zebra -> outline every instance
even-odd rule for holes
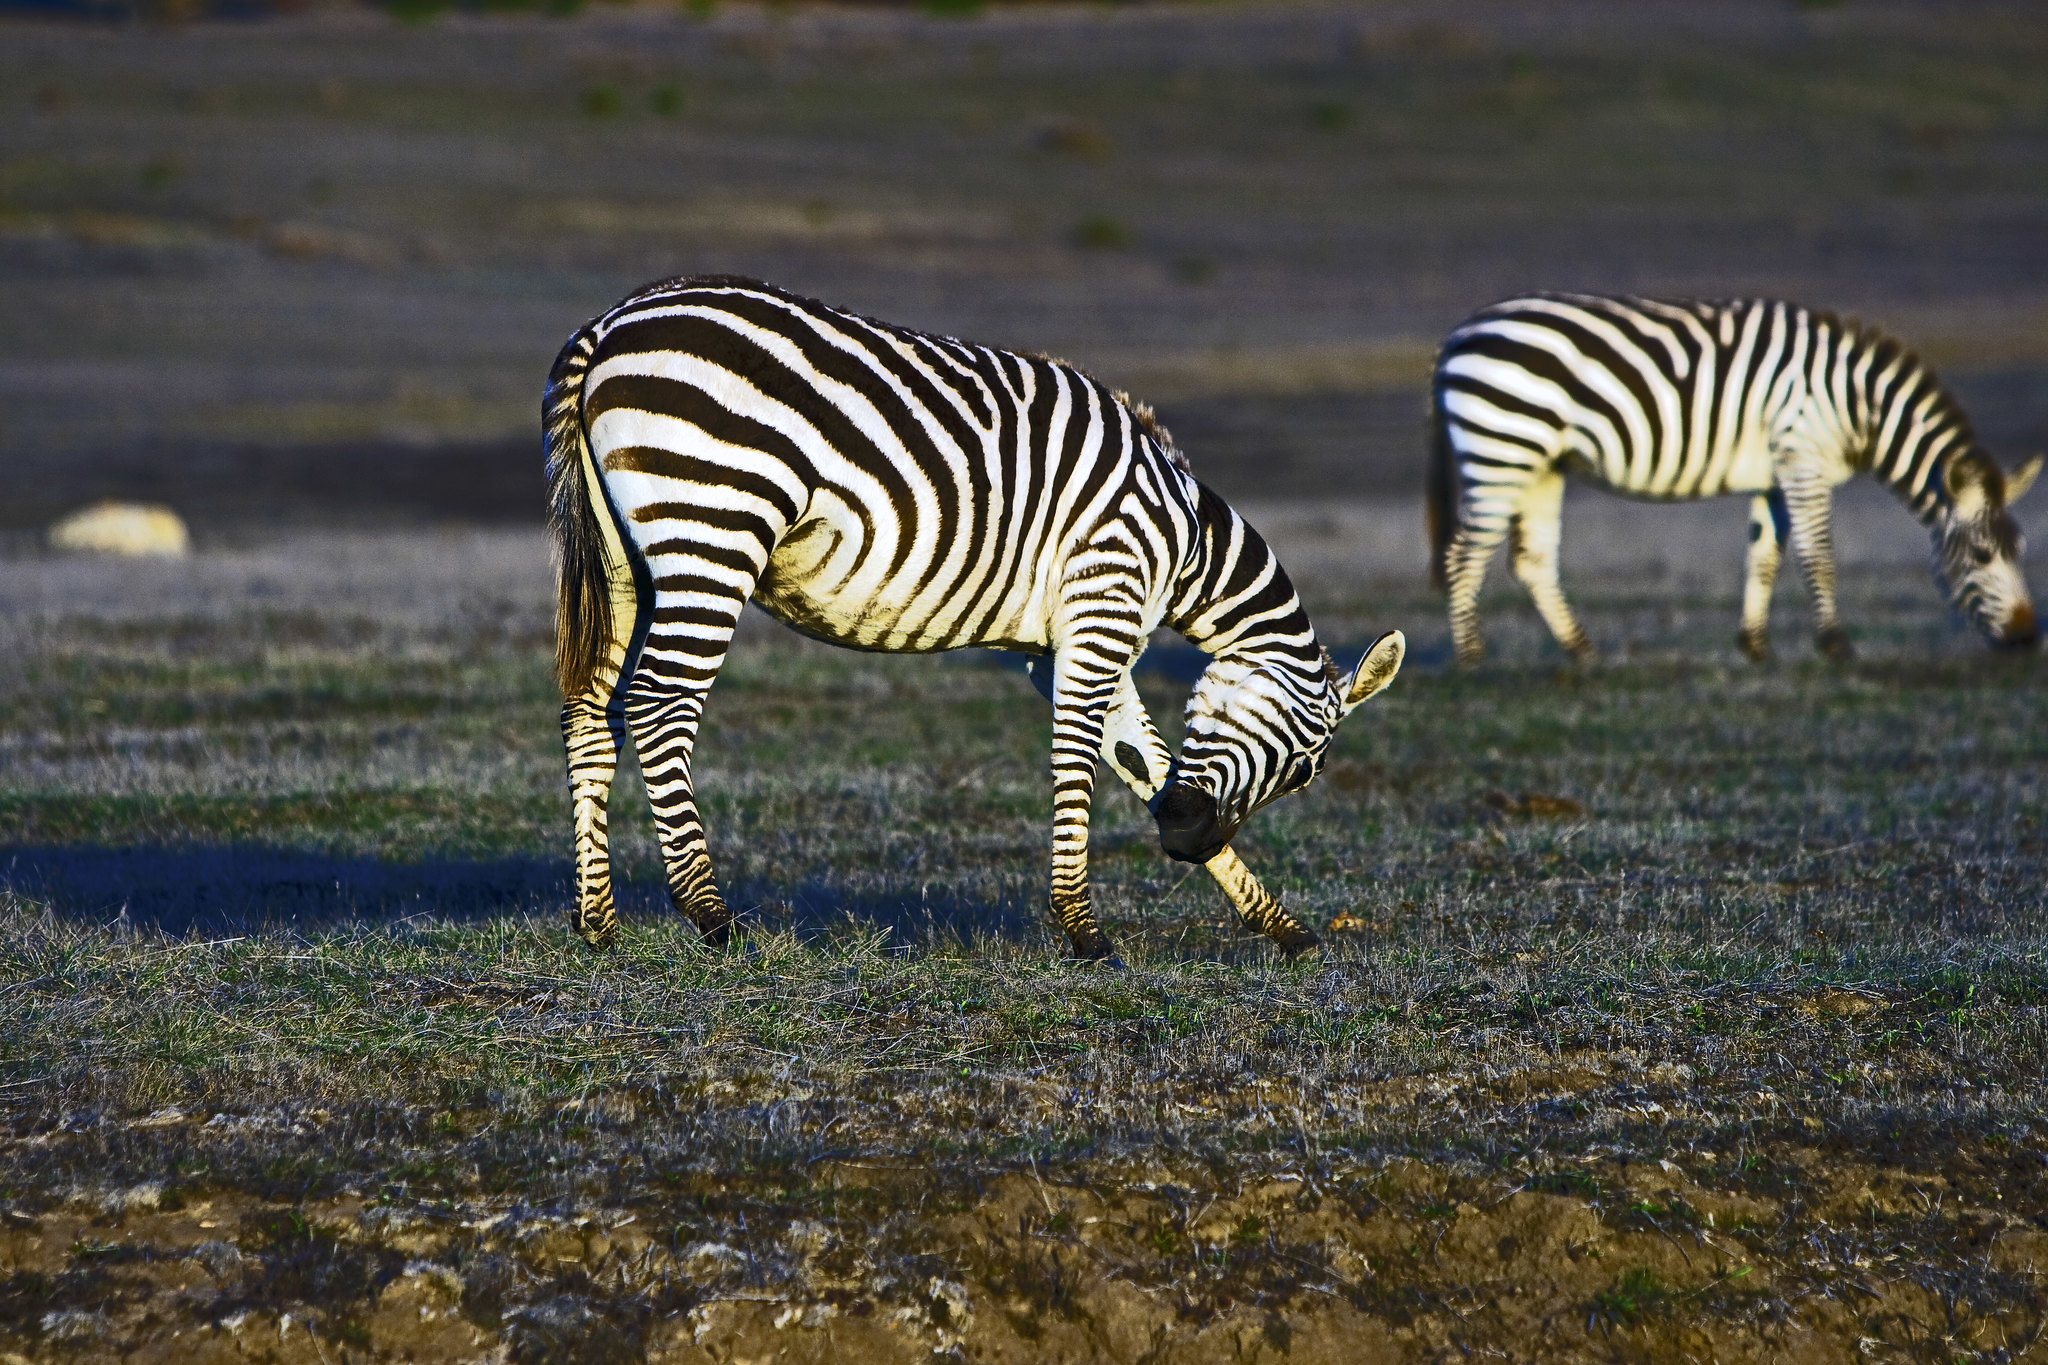
[[[1885,482],[1933,532],[1936,570],[1958,608],[1996,645],[2028,648],[2038,637],[2023,570],[2024,542],[2008,509],[2035,480],[2041,457],[2006,475],[1978,443],[1961,408],[1917,355],[1875,327],[1778,300],[1704,301],[1541,293],[1497,303],[1472,315],[1448,335],[1435,364],[1428,505],[1435,583],[1446,591],[1457,658],[1467,664],[1483,657],[1476,603],[1489,557],[1507,535],[1514,571],[1557,641],[1574,656],[1590,656],[1593,648],[1558,586],[1560,516],[1566,472],[1596,479],[1619,493],[1661,501],[1750,492],[1749,549],[1738,646],[1755,662],[1770,657],[1767,623],[1770,596],[1787,542],[1797,555],[1814,604],[1817,647],[1832,659],[1853,656],[1837,611],[1830,522],[1832,487],[1863,471]]]
[[[1091,908],[1086,859],[1090,803],[1099,755],[1152,810],[1167,854],[1206,867],[1247,920],[1292,956],[1317,946],[1317,936],[1277,902],[1227,846],[1249,814],[1316,776],[1341,718],[1394,679],[1406,647],[1398,630],[1380,636],[1351,674],[1340,676],[1266,541],[1204,484],[1150,411],[1065,363],[895,327],[741,276],[684,276],[643,287],[577,331],[558,354],[542,400],[552,533],[559,566],[558,673],[573,811],[577,891],[570,923],[594,947],[617,935],[606,844],[607,801],[620,747],[630,732],[646,779],[672,901],[713,946],[729,941],[735,918],[717,889],[690,770],[703,706],[748,599],[803,634],[855,649],[900,653],[978,646],[1027,653],[1032,681],[1054,704],[1051,907],[1078,959],[1116,960]],[[1150,633],[1165,624],[1213,655],[1188,700],[1186,738],[1176,761],[1141,703],[1130,672]]]

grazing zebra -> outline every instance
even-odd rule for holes
[[[1099,754],[1152,809],[1167,853],[1206,866],[1248,919],[1291,955],[1316,945],[1315,935],[1279,906],[1226,846],[1249,813],[1314,777],[1341,716],[1392,680],[1405,648],[1398,631],[1380,638],[1348,679],[1339,677],[1269,547],[1232,509],[1201,484],[1152,415],[1069,366],[882,324],[745,278],[685,277],[645,287],[577,331],[555,361],[543,403],[553,531],[560,560],[559,675],[574,813],[578,896],[571,923],[594,946],[617,932],[606,850],[606,804],[621,740],[631,731],[653,806],[672,900],[715,943],[727,940],[734,918],[716,888],[690,772],[702,708],[747,600],[812,637],[859,649],[914,653],[981,645],[1033,654],[1032,679],[1054,704],[1052,907],[1079,958],[1113,956],[1091,909],[1086,866],[1089,807]],[[1141,704],[1129,672],[1150,633],[1163,623],[1215,655],[1190,697],[1186,741],[1176,763]]]
[[[1831,658],[1849,657],[1850,641],[1837,618],[1830,520],[1832,488],[1860,471],[1881,479],[1932,529],[1939,574],[1956,604],[1996,645],[2032,646],[2037,627],[2022,569],[2022,536],[2007,509],[2034,481],[2040,457],[2008,476],[1978,444],[1960,407],[1913,352],[1875,328],[1780,301],[1678,301],[1540,294],[1506,301],[1475,313],[1449,335],[1437,359],[1428,503],[1435,579],[1446,588],[1457,657],[1470,664],[1483,655],[1476,603],[1488,560],[1504,535],[1510,537],[1513,569],[1561,646],[1581,657],[1592,649],[1558,586],[1560,516],[1566,472],[1591,477],[1626,495],[1670,500],[1753,493],[1740,646],[1753,660],[1766,659],[1768,602],[1787,540],[1797,555],[1815,606],[1818,647]]]

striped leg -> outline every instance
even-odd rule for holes
[[[1831,488],[1821,478],[1805,476],[1783,482],[1780,490],[1786,509],[1792,546],[1798,558],[1814,604],[1816,644],[1822,655],[1839,662],[1853,658],[1853,648],[1837,614],[1835,565],[1832,546],[1831,511]]]
[[[717,889],[692,780],[691,766],[695,741],[710,680],[699,687],[638,690],[628,695],[627,712],[641,762],[661,848],[670,898],[676,909],[698,926],[706,942],[718,947],[728,942],[734,917]]]
[[[1120,611],[1112,604],[1096,602],[1077,608],[1082,613],[1064,624],[1055,643],[1051,671],[1054,717],[1051,753],[1053,812],[1051,900],[1053,912],[1069,937],[1074,957],[1118,962],[1092,911],[1087,868],[1090,810],[1098,756],[1106,742],[1106,721],[1140,645],[1135,636],[1136,608]]]
[[[1512,563],[1514,573],[1530,595],[1553,636],[1565,650],[1583,661],[1592,655],[1592,645],[1566,601],[1559,582],[1559,553],[1565,480],[1562,473],[1553,469],[1537,476],[1524,493],[1512,525]]]
[[[1128,672],[1121,677],[1105,715],[1101,756],[1140,800],[1151,806],[1172,772],[1172,754],[1150,718]],[[1228,846],[1204,867],[1225,893],[1244,924],[1271,937],[1289,958],[1321,946],[1315,933],[1290,914]],[[1050,701],[1052,693],[1052,666],[1049,658],[1033,659],[1029,670],[1034,683]]]
[[[640,761],[662,851],[670,898],[676,909],[698,926],[706,942],[718,947],[730,939],[734,917],[717,888],[692,778],[694,747],[706,700],[768,550],[696,545],[677,538],[650,547],[649,558],[656,582],[651,623],[625,707]]]
[[[1787,509],[1781,492],[1776,490],[1753,497],[1750,512],[1741,630],[1736,640],[1745,655],[1754,662],[1766,662],[1772,655],[1767,631],[1771,596],[1782,560],[1783,545],[1788,533]]]
[[[1445,574],[1449,616],[1457,660],[1461,665],[1475,665],[1484,658],[1485,647],[1478,623],[1477,602],[1489,562],[1512,523],[1525,485],[1521,471],[1488,470],[1508,477],[1505,484],[1472,483],[1465,488],[1459,504],[1458,524],[1446,553]]]
[[[560,715],[572,800],[577,899],[568,916],[572,928],[592,947],[606,947],[616,938],[618,922],[612,889],[608,841],[608,805],[626,725],[623,701],[637,662],[639,588],[626,552],[606,508],[598,506],[599,530],[610,546],[606,588],[611,604],[612,637],[584,692],[566,700]]]
[[[1497,523],[1461,525],[1455,533],[1447,555],[1446,574],[1449,616],[1457,661],[1464,666],[1476,665],[1484,659],[1485,645],[1478,621],[1477,601],[1490,560],[1507,530],[1507,521],[1503,519]]]
[[[616,771],[619,743],[624,728],[622,711],[613,704],[617,672],[609,670],[601,689],[568,701],[561,710],[561,723],[567,754],[573,812],[577,897],[569,916],[572,928],[593,947],[607,946],[617,935],[617,918],[611,884],[608,844],[608,801]]]

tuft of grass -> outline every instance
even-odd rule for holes
[[[1650,1269],[1638,1267],[1622,1274],[1607,1288],[1594,1295],[1593,1312],[1602,1322],[1619,1327],[1633,1326],[1649,1315],[1665,1307],[1673,1298],[1671,1288]]]

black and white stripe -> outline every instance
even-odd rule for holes
[[[1258,534],[1197,480],[1151,415],[1070,366],[889,326],[743,278],[703,277],[668,281],[637,292],[576,333],[555,364],[544,405],[555,528],[563,566],[560,669],[576,826],[579,932],[599,944],[616,932],[605,850],[605,806],[620,742],[630,730],[645,773],[675,903],[715,941],[727,936],[733,917],[717,891],[690,775],[703,703],[749,598],[801,632],[854,648],[910,653],[980,645],[1036,654],[1031,676],[1055,706],[1052,906],[1079,956],[1110,956],[1090,908],[1086,868],[1089,803],[1099,755],[1153,808],[1168,852],[1207,865],[1249,920],[1295,953],[1315,937],[1265,893],[1226,845],[1251,810],[1313,777],[1341,715],[1392,679],[1402,642],[1385,636],[1350,679],[1338,679],[1282,569]],[[1184,752],[1175,761],[1140,704],[1129,671],[1150,632],[1166,624],[1217,656],[1194,691]]]
[[[1475,607],[1488,560],[1504,536],[1511,538],[1513,568],[1560,644],[1577,655],[1591,650],[1558,585],[1559,522],[1565,473],[1598,480],[1617,492],[1653,499],[1688,499],[1735,493],[1754,494],[1740,646],[1754,658],[1766,657],[1768,599],[1787,541],[1797,554],[1815,603],[1817,638],[1824,652],[1845,657],[1850,648],[1836,612],[1830,517],[1832,488],[1860,472],[1888,484],[1933,532],[1938,569],[1956,603],[1996,644],[2029,645],[2035,641],[2034,615],[2022,571],[2023,543],[2007,508],[2033,481],[2040,458],[2008,477],[1978,444],[1960,407],[1913,352],[1875,328],[1781,301],[1679,301],[1543,294],[1502,302],[1472,315],[1445,339],[1435,370],[1430,508],[1436,572],[1446,589],[1457,655],[1469,663],[1483,654]]]

